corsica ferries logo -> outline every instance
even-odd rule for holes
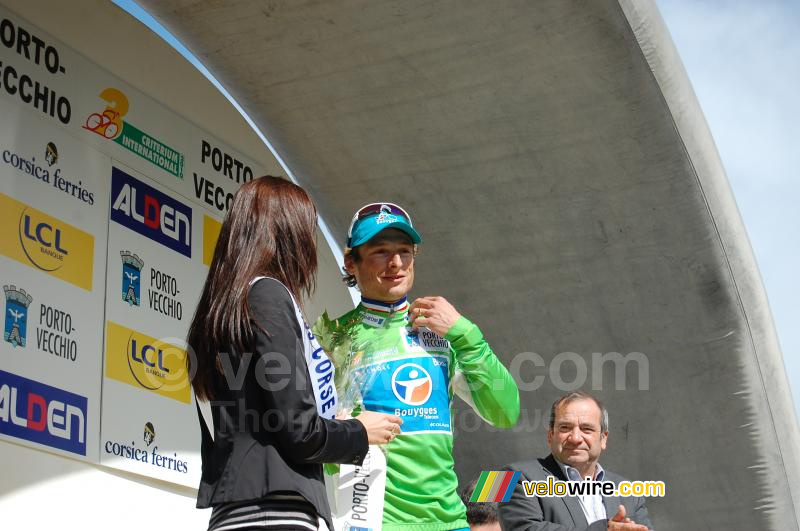
[[[148,447],[154,442],[156,435],[154,427],[151,422],[147,422],[144,427],[143,438],[144,441]]]
[[[47,166],[38,163],[35,156],[29,156],[23,153],[19,153],[6,149],[2,151],[2,162],[18,171],[23,178],[41,184],[50,185],[53,189],[71,196],[76,199],[89,205],[95,205],[95,197],[90,187],[84,184],[81,178],[76,179],[65,175],[60,168],[54,166],[59,160],[58,148],[52,141],[45,145],[44,155]]]
[[[151,337],[113,322],[107,320],[106,337],[106,376],[110,378],[132,386],[150,391],[174,400],[188,404],[190,400],[190,387],[186,365],[186,352],[177,346]]]
[[[177,452],[170,453],[159,453],[159,447],[154,444],[156,437],[156,432],[152,422],[146,422],[144,426],[143,437],[145,448],[137,447],[134,441],[122,443],[107,440],[103,447],[106,454],[120,458],[146,464],[155,467],[184,474],[188,474],[189,466],[187,461],[179,458]]]
[[[58,162],[58,151],[56,145],[52,142],[48,142],[45,148],[45,159],[49,167],[51,167]]]
[[[83,128],[115,142],[163,170],[179,178],[183,178],[184,155],[180,153],[134,126],[128,122],[123,121],[123,117],[129,112],[129,99],[120,91],[114,88],[106,88],[98,95],[107,104],[103,111],[90,114],[87,118]]]
[[[122,277],[122,300],[132,306],[140,306],[141,302],[141,273],[144,263],[138,256],[127,251],[120,251],[123,266]]]
[[[29,306],[33,300],[32,296],[26,293],[24,289],[18,289],[13,285],[3,287],[6,299],[6,310],[4,332],[4,340],[10,343],[15,347],[19,346],[26,347],[27,325],[27,315]]]
[[[117,168],[112,168],[112,176],[111,195],[112,199],[111,216],[112,220],[191,259],[192,253],[192,209],[179,201],[144,183]]]
[[[91,291],[93,274],[94,237],[60,220],[1,193],[0,194],[0,224],[5,227],[17,227],[17,237],[4,237],[0,239],[0,254],[82,288]]]

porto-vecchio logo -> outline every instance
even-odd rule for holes
[[[140,306],[141,302],[141,273],[144,263],[138,256],[127,251],[120,251],[123,266],[122,275],[122,300],[132,306]]]
[[[93,278],[94,237],[71,225],[4,194],[0,193],[0,226],[17,228],[17,237],[0,237],[0,254],[82,288],[91,291]]]
[[[190,400],[190,387],[186,362],[186,351],[171,343],[153,338],[142,333],[107,320],[106,333],[106,376],[126,384],[142,389],[188,404]]]
[[[27,315],[29,306],[33,300],[32,296],[28,294],[21,288],[17,289],[14,285],[7,285],[3,287],[6,299],[6,310],[4,332],[4,340],[10,343],[15,347],[19,346],[26,347],[27,327]]]

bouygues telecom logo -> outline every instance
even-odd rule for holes
[[[7,228],[17,227],[17,238],[11,237],[0,238],[0,254],[89,291],[92,291],[94,246],[94,237],[83,231],[58,219],[4,194],[0,193],[0,225]]]
[[[422,366],[415,363],[406,363],[397,368],[392,375],[392,389],[396,398],[406,405],[415,406],[419,406],[425,404],[431,396],[433,385],[432,377]]]
[[[136,127],[122,118],[129,112],[129,101],[125,94],[115,88],[106,88],[98,95],[107,104],[102,111],[89,114],[82,128],[115,142],[161,169],[179,178],[183,178],[184,155]]]
[[[186,362],[186,351],[176,345],[150,337],[140,332],[107,320],[106,329],[106,377],[138,388],[147,390],[168,398],[188,404],[190,400],[190,387]]]

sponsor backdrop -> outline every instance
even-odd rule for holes
[[[60,43],[29,22],[0,6],[0,193],[0,217],[4,228],[0,243],[0,280],[4,293],[3,340],[0,344],[0,439],[192,487],[199,483],[199,436],[194,403],[185,366],[187,353],[184,340],[223,219],[238,186],[263,172],[254,162],[191,123]]]

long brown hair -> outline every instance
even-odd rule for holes
[[[247,302],[250,281],[257,276],[270,276],[282,282],[298,301],[313,292],[317,265],[316,240],[316,208],[306,192],[298,186],[278,177],[264,176],[244,184],[236,193],[221,228],[208,274],[188,334],[188,342],[195,354],[186,357],[190,373],[195,372],[191,383],[199,399],[212,400],[216,398],[222,367],[219,356],[220,352],[230,353],[232,346],[240,353],[245,351],[253,332]]]

